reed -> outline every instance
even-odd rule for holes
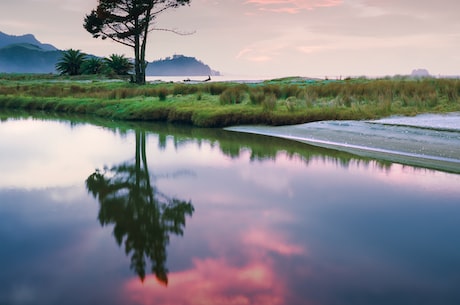
[[[219,99],[221,104],[224,105],[235,104],[239,104],[243,102],[246,96],[247,91],[247,87],[243,85],[239,85],[237,86],[233,86],[229,87],[223,91],[220,95]]]
[[[406,78],[390,79],[351,79],[340,81],[320,81],[289,79],[252,84],[218,83],[187,84],[181,83],[162,83],[137,86],[124,81],[102,81],[94,78],[84,79],[67,79],[48,76],[33,76],[0,75],[0,107],[55,112],[83,113],[124,120],[144,120],[177,122],[209,127],[225,126],[237,124],[268,124],[273,125],[294,124],[327,119],[368,119],[397,114],[410,115],[425,112],[439,112],[460,111],[460,79],[410,79]]]

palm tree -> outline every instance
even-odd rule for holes
[[[113,71],[116,75],[129,75],[133,67],[133,64],[123,55],[112,54],[110,57],[105,59],[105,60],[107,64]]]
[[[81,72],[84,74],[102,74],[105,72],[106,66],[105,62],[100,58],[96,57],[92,57],[84,61],[81,67]]]
[[[81,74],[81,67],[85,59],[86,55],[79,50],[71,49],[64,51],[60,61],[56,65],[56,70],[62,75],[77,75]]]

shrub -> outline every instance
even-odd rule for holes
[[[222,105],[229,104],[239,104],[243,101],[245,96],[245,92],[241,87],[237,86],[238,87],[232,87],[228,88],[224,91],[222,93],[220,96],[220,102]]]
[[[267,95],[274,95],[276,99],[277,99],[281,98],[282,94],[281,90],[279,86],[279,85],[270,84],[263,87],[264,93]]]
[[[168,90],[167,89],[163,87],[164,88],[159,88],[157,94],[159,98],[160,101],[165,101],[167,97],[168,93]]]
[[[227,88],[227,86],[221,83],[211,83],[213,84],[209,84],[206,88],[208,92],[212,95],[219,95],[223,93]]]
[[[186,95],[193,94],[198,92],[198,87],[193,85],[187,84],[175,84],[173,88],[173,94],[176,95]]]
[[[264,93],[263,89],[259,88],[254,88],[249,92],[249,96],[251,104],[256,105],[261,105],[265,97],[265,93]]]
[[[276,107],[277,98],[276,98],[275,94],[267,94],[269,95],[265,95],[262,105],[264,111],[273,111]]]
[[[289,85],[282,87],[281,92],[281,97],[284,98],[293,97],[298,95],[300,89],[299,88],[297,85]]]
[[[353,101],[353,97],[349,94],[343,94],[345,95],[341,95],[336,98],[336,101],[339,107],[340,106],[351,107]]]
[[[289,112],[294,112],[297,107],[297,98],[292,96],[286,99],[285,102],[286,107]]]
[[[306,107],[308,108],[313,107],[313,106],[316,102],[318,98],[317,94],[313,91],[309,91],[306,89],[302,89],[304,90],[300,90],[297,95],[297,99],[300,101],[304,101]]]

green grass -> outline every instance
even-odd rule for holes
[[[325,81],[296,78],[288,78],[253,84],[213,83],[192,84],[172,83],[149,84],[144,86],[137,86],[122,80],[110,80],[93,77],[81,78],[73,78],[48,75],[22,75],[0,74],[0,108],[5,108],[75,114],[85,114],[120,120],[163,121],[206,127],[218,127],[247,124],[286,125],[322,120],[369,119],[398,114],[403,115],[413,115],[426,112],[437,113],[460,111],[460,79],[411,79],[407,78],[381,79],[352,79],[340,81]]]

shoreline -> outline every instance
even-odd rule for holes
[[[330,80],[324,81],[294,77],[272,80],[261,83],[205,82],[195,84],[173,83],[149,84],[139,86],[120,81],[107,81],[97,78],[76,78],[25,76],[0,76],[0,108],[63,113],[88,114],[116,120],[151,121],[162,121],[202,127],[222,127],[260,124],[274,126],[290,125],[329,120],[357,120],[381,118],[393,115],[413,115],[421,113],[446,113],[460,110],[460,80],[434,79],[381,79],[377,80],[355,79],[336,81]]]
[[[287,139],[325,148],[347,152],[355,155],[397,163],[460,174],[460,131],[430,129],[426,127],[401,125],[389,125],[383,118],[382,121],[325,121],[295,125],[274,127],[266,126],[237,126],[225,128],[230,131],[257,134]]]

